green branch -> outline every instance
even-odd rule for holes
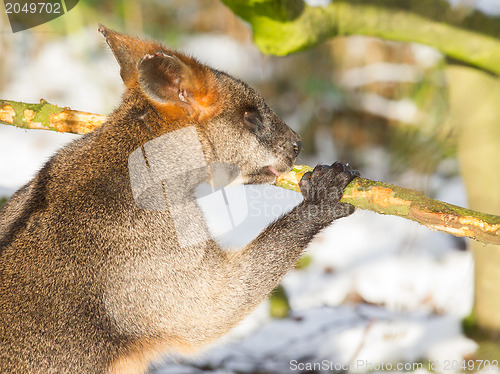
[[[73,110],[56,106],[41,99],[39,104],[30,104],[26,103],[0,99],[0,123],[27,129],[41,129],[80,134],[88,133],[106,121],[106,116]]]
[[[301,0],[222,0],[228,7],[252,26],[254,42],[264,54],[285,55],[306,49],[331,37],[342,35],[364,35],[399,41],[422,43],[436,48],[443,53],[455,59],[500,75],[500,39],[500,19],[483,15],[477,12],[468,13],[461,9],[453,9],[444,0],[360,0],[354,1],[334,0],[324,7],[310,7]]]
[[[342,201],[353,205],[358,208],[370,210],[382,214],[394,215],[415,221],[430,228],[452,234],[456,236],[463,236],[487,243],[500,244],[500,216],[489,215],[456,206],[426,197],[422,193],[388,184],[361,178],[356,178],[346,187]],[[5,100],[0,100],[0,123],[26,128],[44,129],[81,134],[88,133],[106,121],[106,116],[76,111],[66,108],[61,108],[42,100],[40,104],[29,104]],[[295,166],[292,170],[278,178],[276,185],[283,188],[298,191],[298,183],[305,172],[312,170],[309,166]]]
[[[426,197],[423,193],[417,191],[363,178],[356,178],[345,189],[342,202],[349,203],[360,209],[370,210],[380,214],[392,215],[412,220],[431,229],[445,232],[460,237],[468,237],[485,243],[500,244],[500,216],[486,214],[457,206]],[[295,165],[291,171],[280,176],[276,182],[276,186],[295,191],[299,191],[298,184],[303,174],[313,169],[309,166]]]

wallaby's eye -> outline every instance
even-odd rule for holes
[[[245,111],[243,116],[245,125],[249,130],[254,131],[262,129],[264,126],[262,122],[262,119],[259,113],[255,111]]]

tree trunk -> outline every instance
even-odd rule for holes
[[[454,124],[458,133],[458,155],[461,171],[466,187],[469,204],[469,208],[496,215],[500,214],[500,78],[467,67],[451,66],[446,69],[449,91],[450,119]],[[475,264],[475,288],[474,315],[479,328],[493,338],[500,338],[500,245],[472,242]]]

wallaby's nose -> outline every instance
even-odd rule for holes
[[[292,142],[293,149],[296,156],[299,154],[302,148],[302,144],[300,140],[297,140]]]

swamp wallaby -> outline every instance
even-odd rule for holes
[[[242,184],[273,183],[277,174],[289,171],[302,147],[298,135],[273,113],[261,96],[243,82],[155,42],[124,35],[101,26],[100,30],[117,59],[126,88],[122,102],[103,126],[73,142],[55,154],[29,183],[16,192],[0,212],[0,372],[4,374],[19,373],[67,374],[98,373],[145,373],[149,362],[163,353],[173,352],[190,353],[210,344],[226,333],[267,297],[317,233],[336,219],[351,214],[355,208],[339,202],[345,186],[358,174],[346,165],[319,166],[300,181],[304,201],[270,225],[246,247],[238,251],[225,251],[209,236],[197,212],[195,200],[189,198],[197,184],[213,179],[214,170],[211,165],[230,165]]]

